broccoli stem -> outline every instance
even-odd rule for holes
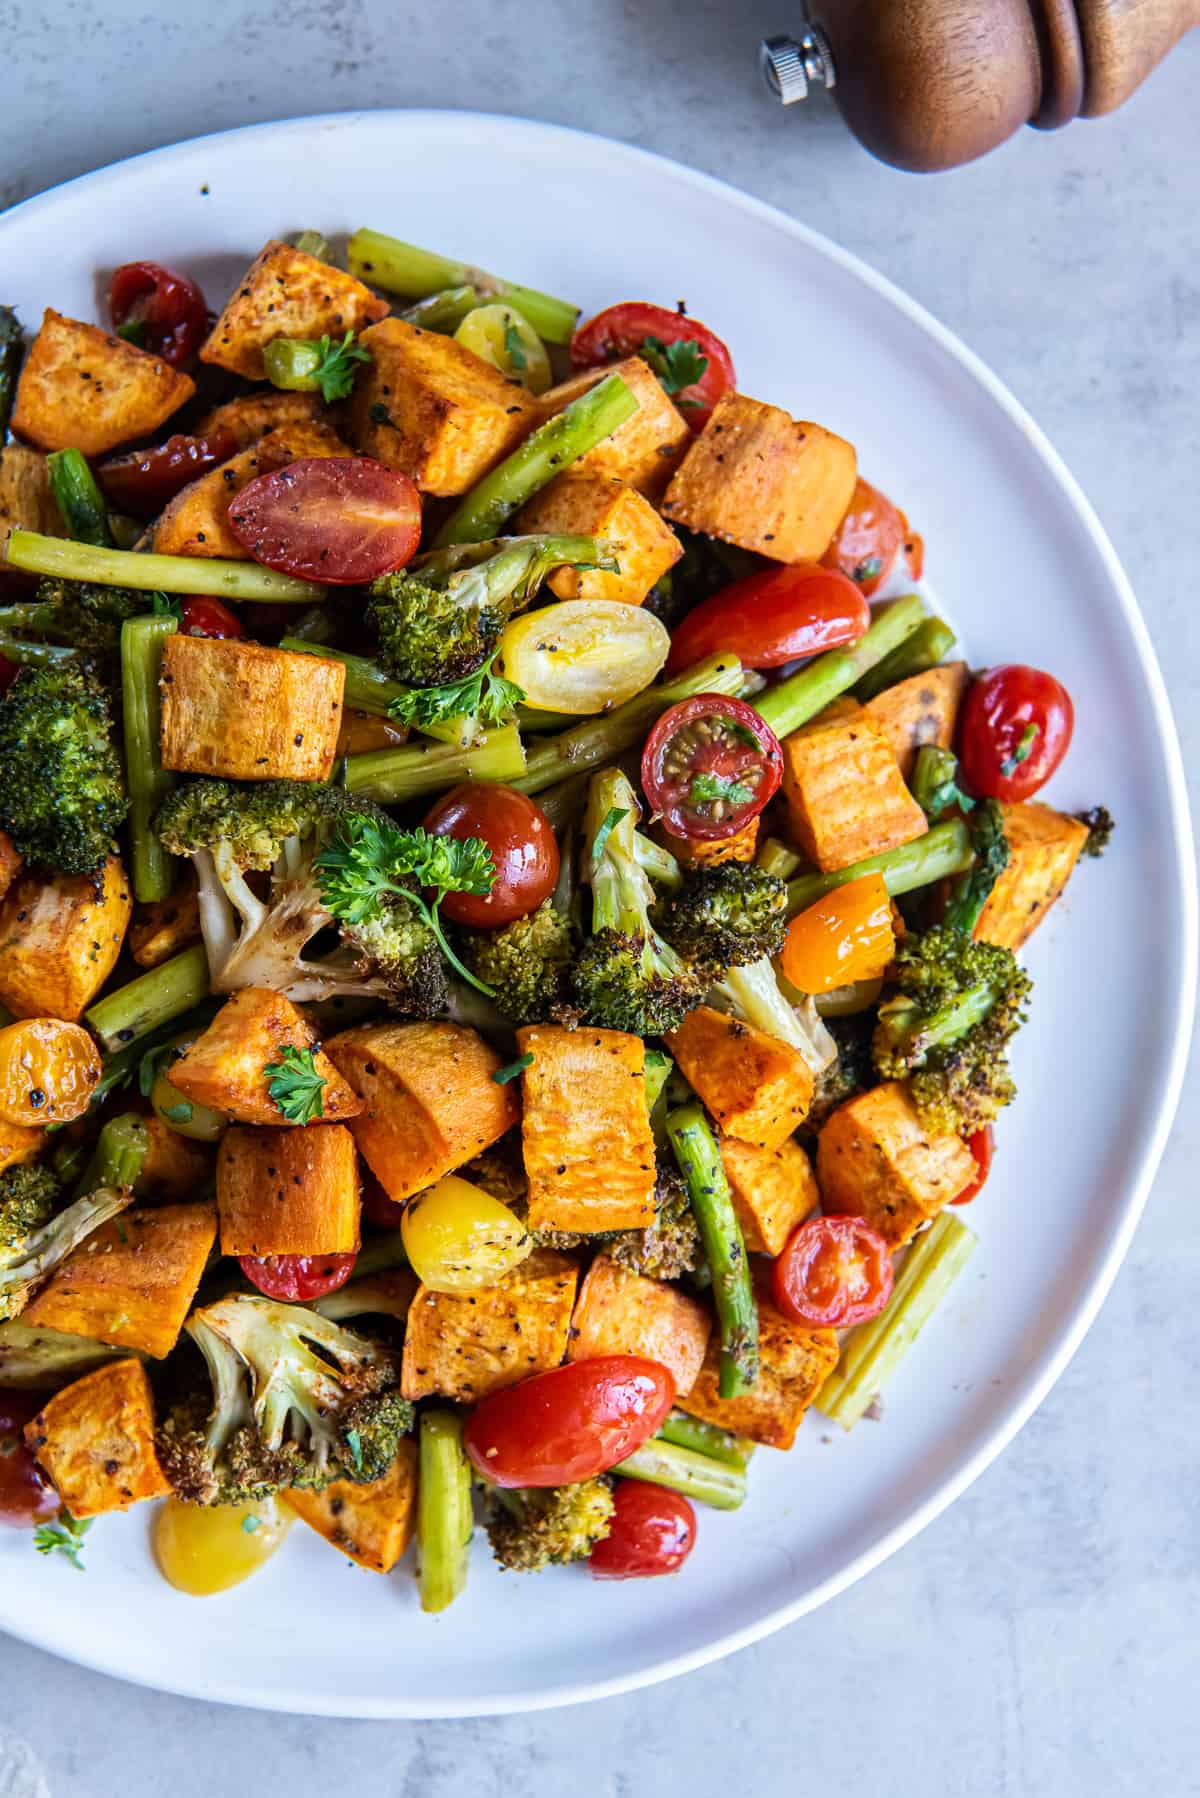
[[[537,491],[605,438],[637,410],[638,401],[620,376],[608,375],[532,432],[513,452],[469,491],[436,535],[435,549],[496,538],[509,517]]]
[[[484,303],[477,289],[471,285],[457,285],[440,290],[417,302],[399,314],[406,322],[440,334],[452,335],[468,314]]]
[[[939,664],[953,647],[956,641],[955,633],[940,617],[932,616],[923,621],[911,635],[881,660],[858,681],[854,688],[854,697],[864,704],[900,681],[928,671]]]
[[[443,1611],[460,1595],[466,1585],[470,1542],[473,1531],[470,1467],[463,1447],[463,1420],[447,1409],[425,1411],[420,1418],[417,1537],[419,1557],[419,1582],[421,1609],[429,1614]]]
[[[639,744],[659,716],[677,702],[701,693],[738,694],[743,682],[743,669],[736,657],[721,655],[707,658],[673,680],[648,689],[606,715],[589,720],[557,736],[539,742],[529,751],[524,775],[511,782],[527,794],[536,794],[574,775],[598,768]]]
[[[184,594],[206,593],[237,601],[309,604],[324,597],[324,587],[275,572],[253,562],[156,554],[110,549],[48,537],[25,530],[13,530],[8,539],[4,555],[8,566],[22,571],[139,590]]]
[[[109,525],[106,505],[86,459],[80,451],[72,448],[50,453],[46,459],[46,467],[53,496],[64,525],[71,539],[97,547],[113,548],[114,542]]]
[[[128,1045],[198,1005],[209,993],[209,969],[204,945],[194,945],[99,1000],[85,1014],[89,1026],[108,1051]]]
[[[674,1061],[664,1051],[651,1048],[645,1050],[644,1093],[647,1111],[652,1113],[666,1087],[667,1082],[674,1067]]]
[[[716,1139],[700,1104],[692,1102],[667,1114],[666,1130],[698,1224],[706,1258],[711,1271],[713,1293],[721,1339],[719,1397],[732,1398],[755,1384],[759,1371],[757,1310],[747,1254]]]
[[[360,279],[410,300],[418,300],[452,287],[473,286],[482,298],[501,298],[521,314],[547,343],[569,344],[578,315],[578,308],[564,301],[532,289],[501,280],[467,264],[412,245],[386,234],[360,227],[349,239],[347,253],[349,271]]]
[[[636,831],[634,838],[634,855],[640,867],[656,884],[672,892],[677,891],[684,885],[684,873],[675,856],[641,833]]]
[[[281,639],[279,647],[285,650],[340,662],[345,668],[344,706],[386,718],[392,702],[405,698],[411,690],[387,675],[379,664],[369,659],[295,637],[289,636]],[[423,734],[451,744],[460,744],[461,727],[454,719],[422,726]]]
[[[178,627],[172,616],[148,615],[126,620],[122,626],[120,644],[126,785],[129,793],[132,883],[135,897],[140,903],[166,899],[173,886],[173,863],[152,826],[153,817],[176,781],[162,768],[159,750],[159,675],[163,643]]]
[[[845,1340],[839,1362],[825,1382],[815,1400],[816,1408],[849,1432],[860,1419],[905,1358],[926,1323],[964,1269],[976,1246],[977,1238],[952,1212],[942,1211],[928,1231],[915,1239],[900,1267],[889,1304],[878,1317],[853,1329]]]
[[[759,846],[755,857],[756,865],[766,872],[785,880],[790,879],[802,864],[802,858],[778,838],[768,836]]]
[[[131,1111],[108,1120],[102,1128],[92,1154],[74,1186],[74,1197],[78,1198],[102,1188],[133,1186],[140,1177],[149,1147],[149,1138],[145,1120]]]
[[[721,1510],[736,1510],[745,1500],[747,1483],[745,1468],[719,1461],[691,1448],[655,1437],[610,1470],[613,1474],[662,1486]]]
[[[678,1409],[672,1409],[657,1434],[658,1439],[687,1449],[730,1467],[744,1471],[754,1453],[755,1444],[749,1439],[737,1436],[713,1424],[694,1417]]]
[[[913,594],[875,609],[867,632],[852,645],[827,652],[750,703],[781,740],[798,729],[856,683],[859,678],[913,633],[926,615],[922,598]]]
[[[397,749],[375,751],[349,757],[345,763],[345,786],[348,791],[387,804],[402,804],[469,779],[519,785],[527,763],[517,728],[512,725],[487,733],[467,750],[452,744],[407,745]]]
[[[23,341],[21,327],[13,308],[0,305],[0,446],[6,441],[9,420],[14,402],[19,371],[23,353]]]
[[[834,889],[873,871],[882,874],[889,894],[896,896],[963,872],[972,864],[973,854],[969,830],[961,818],[945,820],[913,840],[839,870],[800,875],[788,883],[788,914],[794,916]]]

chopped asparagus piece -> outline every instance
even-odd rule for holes
[[[735,1510],[744,1502],[747,1482],[745,1468],[713,1459],[690,1448],[655,1437],[611,1470],[616,1475],[657,1484],[718,1509]]]
[[[722,1344],[719,1378],[719,1397],[732,1398],[755,1384],[759,1371],[757,1310],[748,1259],[717,1142],[701,1105],[692,1102],[669,1113],[666,1120],[667,1134],[697,1220],[709,1269]]]
[[[360,279],[410,300],[420,300],[449,288],[472,286],[482,299],[502,299],[519,311],[546,342],[569,344],[578,316],[578,307],[530,288],[506,282],[470,265],[412,245],[383,233],[360,227],[350,238],[347,248],[349,271]]]
[[[467,1580],[469,1548],[473,1527],[470,1467],[463,1447],[463,1420],[447,1409],[424,1411],[420,1421],[417,1538],[418,1542],[420,1602],[423,1612],[436,1613],[445,1609],[462,1593]]]
[[[159,752],[159,674],[163,642],[177,629],[175,617],[148,615],[126,620],[121,630],[121,659],[125,761],[130,804],[131,873],[135,899],[142,903],[166,899],[173,885],[173,864],[151,824],[157,810],[174,786],[174,777],[162,769]]]
[[[24,530],[13,530],[8,539],[5,554],[6,565],[28,572],[141,590],[184,594],[207,593],[234,600],[309,604],[324,597],[322,586],[269,570],[254,563],[211,558],[175,556],[110,549],[48,537]]]

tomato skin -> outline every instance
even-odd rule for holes
[[[792,1320],[813,1327],[848,1327],[879,1315],[891,1295],[894,1275],[888,1247],[882,1236],[859,1217],[829,1216],[810,1217],[795,1230],[773,1266],[773,1288],[776,1306]]]
[[[41,1410],[45,1395],[14,1390],[0,1391],[0,1525],[24,1529],[49,1521],[61,1511],[61,1501],[39,1471],[33,1456],[25,1444],[22,1430]]]
[[[765,669],[857,641],[868,628],[871,612],[861,589],[842,573],[812,563],[798,563],[760,572],[732,584],[695,607],[674,630],[667,674],[678,672],[711,655],[724,652],[737,656],[746,668]]]
[[[887,581],[894,569],[901,549],[909,550],[910,572],[914,581],[920,578],[924,556],[922,539],[910,536],[906,517],[882,492],[860,478],[856,483],[850,506],[822,560],[823,566],[840,571],[855,584],[863,597],[870,597]]]
[[[880,977],[894,957],[895,940],[891,904],[883,877],[873,872],[834,890],[791,919],[780,958],[785,975],[802,993],[823,994],[851,984]]]
[[[330,585],[359,585],[405,565],[417,550],[421,527],[421,500],[410,478],[368,457],[303,458],[254,479],[233,499],[226,516],[232,532],[258,563],[280,572]]]
[[[346,1283],[353,1272],[357,1256],[356,1252],[315,1256],[285,1255],[266,1257],[238,1256],[242,1272],[265,1295],[275,1300],[308,1302],[336,1290]]]
[[[0,695],[6,692],[16,679],[20,671],[20,665],[12,661],[7,657],[0,654]]]
[[[1031,797],[1051,778],[1069,750],[1074,728],[1074,707],[1067,689],[1052,675],[1026,665],[1015,664],[992,667],[974,681],[964,704],[960,727],[959,754],[966,786],[980,797],[1016,802]],[[1024,759],[1016,760],[1025,747]]]
[[[180,611],[180,630],[185,635],[218,639],[244,638],[245,631],[240,619],[220,600],[211,596],[188,596],[182,601]]]
[[[470,1461],[492,1484],[502,1487],[547,1487],[575,1483],[609,1470],[657,1431],[674,1401],[675,1381],[663,1365],[639,1356],[620,1354],[567,1363],[492,1394],[479,1404],[466,1426],[465,1447]]]
[[[640,353],[647,338],[657,338],[664,346],[683,341],[694,342],[708,364],[700,380],[670,396],[694,433],[702,430],[719,398],[736,387],[736,375],[730,353],[721,339],[705,326],[680,311],[672,311],[647,302],[624,302],[605,309],[575,331],[570,348],[571,365],[577,369],[597,367]]]
[[[658,720],[646,740],[641,763],[642,787],[651,806],[670,835],[695,841],[715,841],[738,835],[763,809],[781,785],[783,761],[779,740],[757,712],[740,700],[718,694],[700,694],[671,706]],[[733,803],[724,818],[705,816],[691,799],[692,782],[700,774],[741,781],[757,773],[751,798]],[[681,750],[686,745],[684,773],[671,773],[671,761]],[[705,742],[697,733],[715,728],[717,733]]]
[[[614,1496],[615,1508],[609,1535],[595,1544],[588,1561],[593,1578],[609,1580],[654,1577],[678,1571],[691,1552],[696,1542],[697,1526],[694,1508],[684,1496],[649,1482],[622,1480],[617,1483]]]
[[[995,1150],[994,1130],[990,1123],[967,1138],[967,1146],[976,1164],[977,1176],[951,1203],[957,1206],[965,1205],[975,1199],[988,1180]]]
[[[105,459],[94,471],[102,491],[113,509],[139,519],[151,519],[185,486],[235,455],[239,444],[231,432],[220,428],[204,437],[176,434],[163,444],[121,453]]]
[[[436,803],[423,822],[429,833],[463,839],[476,836],[487,843],[496,867],[496,877],[489,895],[447,892],[440,906],[441,915],[474,928],[498,927],[535,910],[555,890],[561,862],[555,833],[542,809],[530,798],[512,787],[484,782],[466,782],[454,788]]]
[[[181,367],[193,357],[208,331],[208,310],[202,291],[190,278],[152,262],[142,261],[124,264],[115,270],[109,288],[109,307],[115,329],[132,322],[144,326],[144,337],[139,345],[175,367]]]

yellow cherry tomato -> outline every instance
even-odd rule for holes
[[[895,946],[891,904],[882,875],[872,872],[831,891],[794,918],[789,926],[781,956],[784,974],[800,992],[819,995],[882,976],[892,959]]]
[[[641,608],[614,600],[577,600],[558,603],[514,619],[502,633],[497,670],[523,690],[530,707],[574,715],[596,715],[622,703],[644,690],[662,669],[670,649],[670,634],[658,619]]]
[[[537,395],[547,390],[552,382],[551,364],[546,350],[533,327],[512,307],[501,301],[476,308],[467,314],[455,332],[455,340]]]
[[[272,1499],[235,1505],[203,1506],[169,1498],[155,1518],[153,1545],[158,1567],[171,1586],[191,1596],[209,1596],[226,1590],[248,1579],[275,1553],[290,1529],[295,1515]]]
[[[202,1105],[191,1099],[171,1082],[168,1071],[172,1063],[180,1059],[196,1040],[196,1033],[177,1038],[163,1058],[149,1095],[152,1108],[158,1117],[173,1131],[192,1140],[211,1143],[220,1140],[230,1121],[226,1113]]]
[[[414,1272],[428,1289],[443,1291],[474,1290],[489,1287],[522,1262],[531,1251],[532,1241],[524,1225],[500,1200],[458,1176],[449,1175],[408,1201],[401,1222],[404,1247]]]
[[[67,1123],[83,1115],[101,1076],[101,1057],[92,1036],[81,1025],[52,1018],[34,1018],[12,1023],[0,1030],[0,1121],[17,1126],[30,1127]]]

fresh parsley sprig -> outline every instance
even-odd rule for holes
[[[389,717],[417,729],[422,729],[457,718],[473,718],[479,729],[497,728],[509,723],[526,696],[521,688],[493,671],[498,649],[475,673],[459,681],[440,686],[411,689],[389,703]]]
[[[280,1045],[278,1061],[264,1065],[268,1093],[285,1118],[291,1123],[305,1125],[323,1117],[323,1096],[327,1080],[315,1067],[315,1052],[312,1047],[302,1048],[292,1045]]]
[[[694,339],[682,339],[666,344],[658,336],[650,335],[644,339],[638,353],[648,363],[669,396],[676,397],[685,389],[698,383],[703,377],[710,362]],[[704,403],[693,399],[676,400],[682,406],[697,406]]]
[[[35,1529],[33,1539],[35,1550],[41,1555],[62,1554],[77,1571],[86,1571],[82,1558],[84,1539],[91,1526],[92,1519],[80,1520],[75,1518],[64,1508],[56,1519]]]
[[[711,804],[725,802],[732,806],[744,804],[754,798],[754,789],[736,778],[711,772],[700,772],[692,776],[689,789],[689,800],[693,805]]]

